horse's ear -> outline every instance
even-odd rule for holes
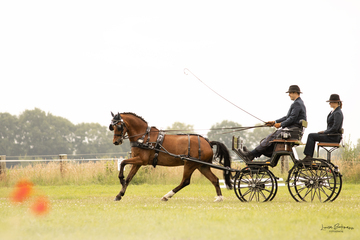
[[[111,114],[113,118],[114,116],[113,112],[112,111]]]

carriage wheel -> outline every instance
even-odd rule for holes
[[[293,175],[295,175],[295,173],[293,173],[297,171],[297,168],[295,164],[290,170],[288,176],[287,184],[288,188],[289,191],[291,196],[292,196],[295,201],[300,202],[301,200],[301,199],[296,192],[295,188],[294,179],[295,179]],[[300,183],[297,184],[300,185]]]
[[[261,202],[265,202],[269,200],[272,200],[276,193],[277,189],[277,182],[272,173],[268,170],[264,168],[256,168],[252,169],[252,168],[247,167],[242,169],[238,176],[234,181],[234,190],[236,195],[241,201],[246,202],[254,201]]]
[[[334,194],[336,187],[336,176],[331,166],[323,160],[319,159],[313,159],[308,162],[300,162],[295,165],[290,171],[288,177],[288,189],[292,197],[297,201],[316,201],[325,202],[331,200]]]
[[[336,185],[335,187],[334,194],[331,198],[330,201],[334,201],[339,195],[341,191],[342,187],[342,175],[339,173],[335,173],[336,177]]]
[[[334,165],[334,164],[330,162],[329,164],[331,165],[336,177],[336,184],[334,188],[335,188],[334,193],[330,200],[330,201],[334,201],[339,195],[341,191],[342,187],[342,176],[338,169],[338,167]]]
[[[277,180],[274,174],[269,170],[269,173],[272,175],[274,183],[274,194],[273,192],[271,199],[270,197],[269,201],[272,201],[276,195],[277,194],[278,186]]]

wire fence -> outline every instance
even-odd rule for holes
[[[20,156],[2,155],[0,153],[0,159],[1,157],[2,156],[6,156],[6,159],[9,160],[18,160],[29,159],[27,160],[36,159],[54,159],[59,158],[60,155],[67,155],[68,160],[69,159],[73,159],[92,158],[101,158],[108,157],[125,156],[129,154],[131,152],[118,152],[114,153],[96,153],[90,154],[92,153],[82,154],[61,154],[53,155],[55,154],[49,155],[26,155]]]
[[[31,159],[13,160],[0,160],[0,162],[10,163],[14,163],[19,162],[19,163],[24,162],[55,162],[68,161],[72,161],[76,162],[77,161],[81,162],[88,161],[112,161],[120,159],[118,158],[99,158],[83,159],[85,158],[77,159],[69,159],[59,158],[57,159]],[[122,158],[121,156],[120,158]]]
[[[108,153],[88,154],[70,155],[66,154],[52,155],[43,155],[21,156],[12,156],[0,155],[0,174],[5,173],[6,169],[10,169],[15,167],[19,165],[24,165],[35,163],[43,163],[45,164],[53,162],[57,162],[60,164],[60,168],[62,168],[62,163],[64,162],[83,163],[101,161],[118,161],[118,167],[122,160],[129,157],[131,154],[131,152],[119,152],[117,153]],[[89,155],[93,157],[89,158],[82,158],[82,156],[89,156]],[[103,156],[111,156],[109,157],[101,157]]]

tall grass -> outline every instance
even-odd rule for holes
[[[70,161],[68,162],[63,162],[62,173],[59,162],[38,163],[23,165],[18,165],[7,170],[6,173],[0,176],[0,187],[8,186],[12,186],[21,179],[27,179],[40,186],[53,185],[76,185],[99,184],[119,184],[117,161],[75,162]],[[158,166],[154,168],[151,166],[142,166],[130,184],[141,184],[145,183],[150,184],[179,184],[182,178],[183,172],[183,166],[177,167],[164,167]],[[208,181],[197,171],[192,176],[192,183],[200,183]],[[222,178],[222,172],[215,169],[212,171],[220,178]],[[131,166],[125,166],[125,177],[127,176]]]
[[[349,183],[354,183],[359,184],[360,182],[360,161],[353,160],[349,161],[344,161],[337,159],[336,159],[332,161],[334,164],[338,166],[340,171],[343,176],[343,180]]]
[[[76,185],[99,184],[119,184],[117,161],[74,162],[70,161],[68,162],[63,162],[62,173],[60,170],[60,166],[59,162],[40,163],[36,163],[25,165],[18,165],[6,170],[6,173],[0,176],[0,187],[8,186],[12,186],[21,179],[27,179],[40,186],[55,185]],[[183,173],[183,166],[177,167],[166,167],[158,166],[154,168],[151,166],[142,166],[131,182],[136,185],[145,183],[150,184],[167,184],[176,185],[180,183]],[[334,159],[332,162],[339,167],[340,171],[343,175],[343,180],[349,183],[360,183],[360,161],[343,161],[340,159]],[[288,171],[281,169],[280,160],[278,164],[275,168],[270,169],[277,177],[287,179]],[[192,183],[208,183],[210,182],[197,171],[195,171],[191,180]],[[232,168],[240,169],[246,166],[242,163],[232,162]],[[223,177],[223,173],[221,170],[211,169],[221,180]],[[126,165],[125,172],[125,178],[131,167]],[[293,165],[290,160],[289,169]]]
[[[117,169],[115,169],[115,161],[105,162],[97,162],[88,162],[84,163],[70,162],[63,162],[62,173],[60,170],[60,166],[59,162],[39,163],[29,164],[24,166],[22,165],[18,165],[7,170],[5,175],[2,176],[2,181],[0,181],[0,186],[10,186],[21,179],[27,179],[38,185],[57,185],[80,184],[102,184],[111,183],[113,184],[116,179],[117,173]]]

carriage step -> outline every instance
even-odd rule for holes
[[[286,186],[285,182],[282,181],[285,181],[281,178],[277,178],[278,186],[278,187],[285,186]],[[219,180],[220,186],[220,188],[226,188],[225,180],[221,179]]]

